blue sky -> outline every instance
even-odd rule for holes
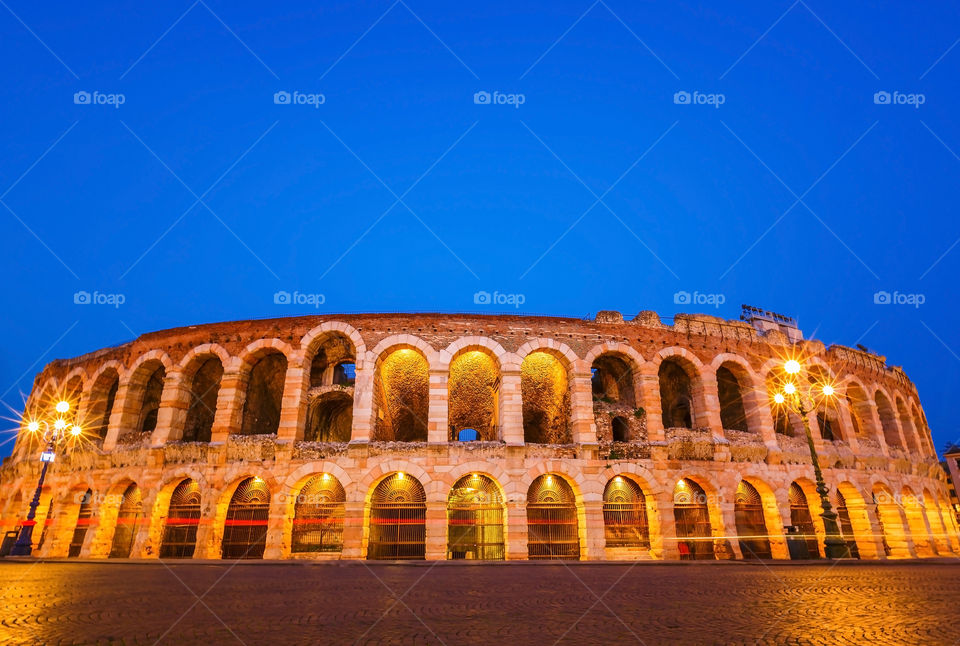
[[[957,76],[960,66],[960,7],[947,1],[917,4],[797,2],[725,3],[588,1],[453,3],[418,0],[323,3],[307,9],[299,3],[43,3],[4,0],[0,13],[0,121],[0,248],[8,296],[0,327],[0,399],[16,409],[44,363],[131,339],[147,331],[210,321],[349,311],[487,311],[473,300],[479,290],[523,295],[522,312],[583,316],[604,309],[673,313],[698,310],[734,319],[742,302],[797,316],[803,329],[828,343],[865,344],[904,368],[917,385],[938,447],[960,436],[950,404],[960,386],[957,293],[952,281],[960,266],[955,196],[960,174]],[[323,294],[323,305],[274,304],[275,292]],[[676,305],[676,292],[723,296],[720,307]],[[74,304],[79,291],[122,296],[123,304]],[[911,303],[875,304],[879,290]]]

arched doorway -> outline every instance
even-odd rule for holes
[[[345,491],[337,478],[329,473],[322,473],[314,476],[302,487],[296,499],[291,540],[291,552],[296,553],[327,552],[341,552],[343,547],[343,534],[345,510]]]
[[[401,471],[388,477],[379,483],[372,493],[369,521],[369,540],[367,559],[372,560],[412,560],[425,558],[425,535],[426,497],[423,485],[415,478]]]
[[[177,485],[171,496],[166,519],[161,543],[160,558],[192,558],[196,547],[197,531],[201,514],[201,497],[199,484],[191,479],[185,479]]]
[[[570,486],[563,478],[549,474],[538,477],[529,487],[527,501],[528,549],[528,559],[565,559],[578,560],[580,556],[578,517],[575,494]]]
[[[649,529],[646,508],[646,499],[639,485],[631,479],[616,475],[605,485],[603,511],[606,548],[641,548],[646,549],[650,548]]]
[[[454,485],[448,496],[447,516],[448,520],[448,538],[447,559],[501,560],[505,559],[504,536],[504,500],[499,488],[491,478],[480,474],[472,474],[460,478]]]
[[[772,558],[771,548],[765,521],[762,499],[755,487],[743,479],[735,492],[735,519],[741,552],[744,558],[768,559]]]
[[[92,512],[93,494],[92,490],[87,489],[80,499],[79,509],[76,523],[68,550],[68,558],[74,558],[80,555],[86,535],[92,521]]]
[[[790,505],[791,523],[796,529],[798,539],[802,541],[806,549],[806,555],[802,558],[818,559],[820,555],[818,539],[807,499],[803,489],[794,481],[789,487],[788,496]],[[801,558],[798,554],[797,558]]]
[[[123,494],[118,509],[116,523],[116,528],[114,532],[109,558],[130,558],[131,552],[142,513],[142,497],[140,489],[136,484],[132,483],[126,489]]]
[[[231,499],[225,521],[221,554],[222,559],[255,559],[262,558],[265,547],[269,513],[270,493],[264,480],[258,477],[250,477],[240,482]]]
[[[712,530],[705,492],[697,483],[685,477],[677,482],[674,492],[674,512],[676,533],[680,558],[684,560],[709,560],[715,558],[712,535]]]
[[[848,547],[850,553],[853,558],[860,558],[859,550],[856,539],[848,507],[844,496],[838,487],[836,494],[836,508],[837,520],[842,536]]]

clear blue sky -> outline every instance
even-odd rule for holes
[[[0,201],[0,243],[6,290],[0,329],[0,399],[16,409],[44,363],[121,342],[144,332],[201,322],[322,312],[397,310],[487,311],[472,301],[477,290],[524,295],[521,311],[582,316],[600,309],[706,312],[736,319],[742,302],[790,314],[825,343],[865,344],[903,367],[918,386],[938,447],[960,437],[953,408],[960,385],[960,313],[954,281],[960,262],[956,191],[960,177],[958,102],[960,7],[950,2],[906,3],[755,2],[731,3],[584,1],[454,3],[419,0],[321,3],[312,9],[295,2],[43,3],[5,0],[0,10]],[[723,294],[721,307],[676,305],[674,293]],[[324,294],[324,305],[276,305],[274,293]],[[73,303],[76,292],[124,295],[121,306]],[[921,306],[873,303],[875,292],[923,295]],[[481,91],[522,96],[522,105],[474,102]],[[273,102],[280,91],[307,95],[302,104]],[[907,103],[874,103],[881,90]],[[709,103],[674,103],[678,91]]]

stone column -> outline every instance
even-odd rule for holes
[[[190,389],[183,383],[183,373],[178,369],[171,369],[165,375],[158,413],[157,425],[151,436],[151,446],[156,447],[162,446],[168,442],[180,439],[185,424],[190,402]]]
[[[501,438],[507,445],[522,445],[524,441],[522,404],[521,381],[521,374],[519,368],[511,371],[504,370],[501,377],[500,399],[501,405],[500,423],[501,427]]]
[[[651,551],[655,557],[658,550],[660,558],[667,560],[678,560],[680,556],[677,539],[675,515],[673,507],[674,503],[672,489],[669,484],[664,486],[660,492],[655,495],[656,506],[659,511],[659,531],[656,531],[651,521]]]
[[[118,388],[108,424],[108,430],[102,445],[103,451],[108,452],[116,447],[118,438],[123,431],[128,430],[136,426],[139,416],[139,398],[134,397],[136,388],[132,388],[130,382],[121,382]]]
[[[366,530],[364,526],[364,509],[365,505],[363,501],[347,501],[345,505],[343,548],[340,558],[347,559],[359,559],[363,557],[362,546]]]
[[[160,544],[152,540],[152,523],[155,516],[153,512],[159,493],[156,489],[141,489],[142,499],[141,515],[137,520],[134,537],[130,553],[130,558],[158,558]]]
[[[217,407],[211,431],[211,444],[224,443],[230,434],[239,431],[242,420],[242,414],[247,380],[247,376],[241,373],[239,365],[231,365],[222,375],[220,388],[218,392]]]
[[[290,555],[290,546],[288,538],[284,534],[284,521],[288,512],[288,503],[285,495],[276,494],[271,496],[268,519],[265,548],[263,556],[264,559],[279,559]]]
[[[298,439],[302,439],[306,420],[306,380],[309,376],[305,374],[302,354],[298,352],[289,358],[284,383],[282,398],[280,420],[277,433],[277,440],[281,442],[292,442]]]
[[[425,560],[445,560],[447,550],[447,510],[445,501],[428,501],[426,505],[425,540]]]
[[[528,560],[528,532],[525,502],[520,501],[511,501],[506,504],[507,514],[506,560]]]
[[[724,439],[721,417],[718,390],[718,386],[715,373],[710,370],[709,366],[703,366],[699,376],[699,383],[693,383],[693,395],[695,410],[694,427],[708,427],[715,439]]]
[[[449,439],[448,414],[448,369],[439,370],[431,369],[429,373],[429,402],[427,426],[427,438],[429,443],[447,443]]]
[[[586,556],[585,560],[605,560],[606,556],[605,543],[605,533],[603,513],[603,500],[597,501],[586,501],[582,504],[586,530],[585,535],[581,538],[584,548],[580,552]]]
[[[370,442],[373,433],[372,424],[373,413],[374,375],[374,362],[367,361],[361,362],[361,357],[357,359],[354,388],[353,413],[351,442]]]
[[[730,550],[733,559],[742,559],[743,557],[737,536],[737,531],[735,511],[735,503],[732,501],[718,501],[718,505],[720,512],[720,522],[718,523],[713,517],[713,511],[711,508],[711,516],[714,536],[721,536],[726,538],[718,539],[714,542],[726,543]],[[724,557],[721,552],[716,558],[721,559]]]
[[[572,372],[571,387],[571,421],[573,442],[579,444],[595,445],[598,441],[593,409],[591,374],[590,369],[582,360],[578,360]]]
[[[845,404],[837,406],[842,429],[843,439],[851,449],[855,455],[859,455],[859,440],[856,436],[854,429],[851,412]]]
[[[864,419],[860,420],[869,428],[863,430],[867,433],[870,427],[875,430],[874,438],[879,444],[881,452],[884,456],[889,457],[889,450],[880,420],[878,411],[875,402],[871,397],[866,402],[869,413],[869,420]]]
[[[640,393],[640,405],[644,408],[648,442],[660,442],[665,441],[665,437],[662,416],[662,409],[660,400],[659,379],[656,367],[648,362],[640,367],[637,377]]]

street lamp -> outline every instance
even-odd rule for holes
[[[29,556],[32,552],[32,536],[35,523],[36,510],[39,505],[42,488],[49,465],[55,460],[57,448],[66,442],[68,438],[77,439],[82,435],[83,430],[79,425],[69,423],[63,416],[70,411],[71,404],[64,399],[56,403],[55,409],[57,416],[52,421],[48,419],[30,421],[26,426],[27,431],[46,446],[39,457],[43,465],[34,496],[30,504],[30,508],[26,520],[21,526],[17,540],[10,553],[13,556]]]
[[[834,387],[827,382],[815,383],[811,382],[805,389],[799,378],[803,367],[797,359],[788,359],[783,366],[784,377],[781,389],[773,395],[774,403],[786,407],[797,414],[802,420],[810,452],[816,480],[816,490],[820,497],[825,533],[824,550],[827,558],[851,558],[849,547],[842,537],[837,520],[837,515],[832,509],[828,495],[829,491],[823,478],[807,415],[816,408],[811,403],[819,397],[822,401],[831,399],[836,393]]]

